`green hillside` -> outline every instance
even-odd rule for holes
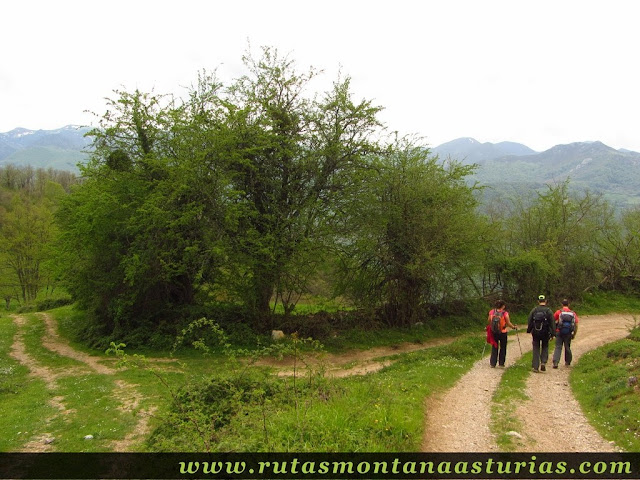
[[[85,163],[87,160],[87,154],[77,150],[68,149],[46,146],[38,146],[16,151],[1,161],[0,165],[8,165],[25,166],[29,165],[36,168],[63,170],[78,172],[78,163]]]

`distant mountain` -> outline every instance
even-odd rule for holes
[[[432,149],[432,153],[436,154],[443,159],[450,157],[466,164],[472,164],[476,163],[480,164],[492,159],[504,156],[518,156],[535,154],[535,151],[524,145],[513,142],[503,142],[495,144],[487,142],[482,144],[473,138],[463,137],[440,145]]]
[[[23,128],[17,128],[5,133],[0,133],[0,166],[10,164],[18,166],[30,165],[36,168],[49,168],[78,172],[77,164],[87,162],[88,156],[85,152],[90,142],[84,136],[88,129],[70,125],[56,130],[31,130]]]
[[[444,156],[448,156],[464,163],[475,163],[479,166],[473,179],[481,184],[507,191],[521,193],[527,190],[536,190],[547,184],[559,183],[569,178],[571,188],[601,193],[612,203],[619,207],[626,207],[640,204],[640,153],[627,150],[617,150],[599,142],[578,142],[565,145],[557,145],[543,152],[537,153],[520,144],[509,144],[512,154],[499,154],[500,144],[482,144],[472,139],[461,138],[435,148],[432,152]]]
[[[555,146],[543,152],[537,152],[526,146],[515,142],[483,143],[465,136],[430,149],[442,159],[452,158],[467,164],[477,164],[478,168],[471,180],[489,187],[485,194],[485,200],[504,193],[518,195],[569,179],[574,190],[588,190],[601,193],[613,204],[618,207],[640,205],[640,153],[622,149],[616,150],[600,142],[580,142]],[[10,164],[19,166],[30,165],[36,168],[49,168],[78,172],[77,165],[88,161],[89,139],[84,136],[88,129],[70,125],[56,130],[31,130],[20,128],[0,134],[0,166]]]

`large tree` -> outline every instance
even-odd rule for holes
[[[425,319],[435,308],[440,309],[462,304],[463,300],[477,295],[473,277],[481,270],[480,257],[482,224],[475,211],[474,186],[469,186],[465,181],[473,168],[453,162],[441,161],[419,143],[403,139],[378,155],[369,170],[363,173],[361,184],[349,210],[348,224],[344,230],[350,233],[338,242],[343,290],[359,304],[375,308],[386,322],[392,325],[409,325]]]
[[[240,285],[242,296],[254,312],[261,316],[267,315],[274,295],[285,303],[291,291],[304,292],[308,279],[323,256],[323,247],[334,233],[328,227],[333,216],[339,213],[344,192],[353,181],[354,174],[365,165],[368,154],[376,150],[375,135],[380,126],[376,116],[380,109],[367,101],[354,102],[349,79],[336,81],[331,90],[317,97],[309,90],[316,73],[298,74],[293,62],[266,48],[260,60],[244,58],[250,74],[236,81],[229,90],[225,120],[227,149],[223,154],[241,214],[229,235],[232,240],[233,263],[244,283]]]
[[[59,248],[63,276],[75,297],[98,314],[109,327],[130,329],[149,319],[155,323],[180,313],[185,305],[201,305],[204,299],[226,299],[244,304],[261,325],[268,325],[271,300],[280,299],[290,311],[295,294],[304,292],[332,238],[331,219],[340,213],[340,203],[357,170],[363,168],[367,155],[376,150],[375,134],[379,131],[378,108],[367,101],[354,102],[348,79],[336,81],[328,92],[320,95],[310,89],[316,72],[299,73],[293,61],[265,48],[259,60],[244,57],[248,73],[226,87],[213,76],[202,73],[185,102],[154,94],[119,92],[93,132],[95,150],[92,161],[83,172],[86,181],[69,196],[58,217],[63,231]]]
[[[191,167],[198,158],[197,144],[188,149],[183,148],[184,139],[177,137],[185,122],[183,115],[168,98],[148,94],[119,92],[119,98],[111,102],[111,109],[101,118],[100,126],[92,131],[95,149],[92,160],[83,171],[85,181],[66,198],[57,216],[62,231],[58,245],[58,264],[66,286],[81,305],[94,313],[108,332],[125,333],[147,324],[171,323],[185,314],[185,309],[197,304],[196,296],[202,283],[210,281],[216,258],[216,235],[210,224],[216,217],[217,202],[211,200],[211,193],[216,188],[215,173],[203,177],[201,170]]]

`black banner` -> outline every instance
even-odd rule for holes
[[[0,453],[0,479],[254,479],[502,479],[640,479],[640,453],[399,453],[184,453]]]

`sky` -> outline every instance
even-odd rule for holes
[[[559,144],[598,140],[612,147],[640,151],[640,41],[638,35],[640,3],[635,0],[392,0],[306,0],[90,0],[21,0],[2,3],[0,14],[0,133],[19,127],[49,130],[71,124],[89,125],[106,110],[105,97],[115,98],[114,89],[184,95],[202,70],[215,71],[225,82],[244,74],[241,55],[267,45],[292,58],[303,72],[310,67],[321,69],[328,85],[340,75],[351,77],[354,99],[367,99],[384,108],[380,117],[390,130],[419,136],[431,148],[460,137],[471,137],[481,142],[513,141],[540,152]]]

